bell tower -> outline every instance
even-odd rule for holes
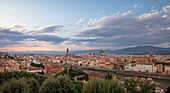
[[[67,52],[66,56],[68,57],[68,55],[69,49],[67,47]]]
[[[150,48],[150,53],[149,57],[152,57],[152,48]]]
[[[149,62],[152,63],[152,48],[150,48],[149,58]]]

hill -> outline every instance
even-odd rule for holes
[[[150,49],[152,48],[152,50],[153,54],[158,55],[170,55],[170,48],[155,47],[153,46],[136,46],[138,47],[127,48],[116,50],[108,50],[110,49],[104,50],[105,54],[127,54],[142,55],[149,54]],[[66,54],[66,51],[32,51],[18,52],[12,51],[14,52],[9,52],[7,53],[14,54]],[[69,53],[74,54],[88,54],[92,51],[91,50],[75,50],[73,51],[69,51]],[[98,54],[99,54],[100,49],[95,49],[97,50],[93,50],[93,53]]]

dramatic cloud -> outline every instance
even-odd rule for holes
[[[150,12],[146,13],[139,14],[132,11],[128,11],[124,13],[115,13],[109,16],[99,17],[86,19],[88,18],[84,17],[78,20],[74,24],[70,25],[50,25],[40,28],[28,29],[24,26],[20,25],[16,25],[8,28],[0,27],[0,50],[9,51],[31,51],[35,50],[39,51],[48,51],[59,50],[57,51],[63,50],[67,48],[71,48],[73,50],[97,49],[99,48],[110,49],[115,49],[128,47],[132,46],[147,45],[154,45],[158,46],[166,47],[170,45],[170,5],[163,7],[161,11],[155,10],[152,9]],[[135,7],[139,7],[139,4],[133,6]],[[67,31],[63,30],[66,29]]]
[[[58,36],[54,35],[42,35],[44,34],[40,35],[35,34],[31,35],[29,33],[34,31],[23,32],[26,30],[20,30],[24,28],[18,25],[10,28],[2,28],[1,26],[0,31],[0,47],[13,46],[14,46],[25,40],[34,42],[35,41],[39,41],[50,42],[54,44],[58,44],[66,40],[65,38],[62,38]],[[51,30],[55,31],[53,30],[58,27],[46,27],[40,30],[46,32],[44,33],[48,32],[52,32]],[[34,45],[30,45],[28,46],[32,46]],[[36,30],[35,32],[37,32]],[[51,31],[48,31],[49,30]]]
[[[92,24],[93,25],[92,28],[89,29],[79,33],[76,37],[82,37],[85,39],[77,39],[76,42],[86,42],[86,46],[95,47],[99,46],[105,48],[122,47],[127,46],[148,45],[158,45],[164,43],[164,45],[168,43],[169,45],[170,41],[169,42],[170,34],[170,29],[169,31],[170,26],[170,22],[169,18],[170,14],[168,10],[169,8],[169,6],[167,6],[162,9],[164,10],[159,12],[157,11],[153,12],[153,11],[150,13],[145,13],[140,15],[136,15],[134,12],[130,11],[127,12],[117,16],[114,15],[100,18],[101,19],[90,19],[88,24]],[[101,37],[99,38],[94,38],[96,37]]]

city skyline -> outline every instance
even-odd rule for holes
[[[100,1],[96,0],[91,1],[89,0],[84,1],[84,0],[77,1],[71,0],[68,1],[64,0],[49,1],[45,0],[0,0],[0,44],[0,51],[6,52],[9,51],[64,51],[68,48],[72,50],[79,50],[104,49],[118,49],[130,47],[141,46],[147,46],[170,47],[170,8],[170,1],[166,0],[130,0],[126,1],[122,0],[108,0],[107,2],[103,0]]]

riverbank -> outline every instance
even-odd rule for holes
[[[169,80],[170,82],[170,77],[166,77],[160,76],[156,75],[158,76],[154,76],[153,73],[147,73],[137,72],[123,71],[119,71],[115,72],[118,74],[122,74],[134,76],[144,77],[149,78],[153,78],[162,79]]]
[[[113,73],[117,73],[115,72],[117,71],[111,70],[99,69],[89,68],[81,68],[84,70],[96,71],[100,72],[104,72],[111,73],[109,72]]]
[[[120,71],[110,70],[106,69],[108,70],[101,69],[87,68],[83,68],[83,70],[89,71],[93,71],[103,73],[111,73],[116,75],[118,79],[119,78],[128,77],[130,76],[131,77],[135,76],[143,78],[150,78],[154,79],[154,81],[165,84],[169,86],[170,86],[170,78],[166,77],[168,78],[164,77],[158,76],[151,76],[147,74],[149,73],[145,73],[144,75],[139,72],[135,72],[125,71]]]

